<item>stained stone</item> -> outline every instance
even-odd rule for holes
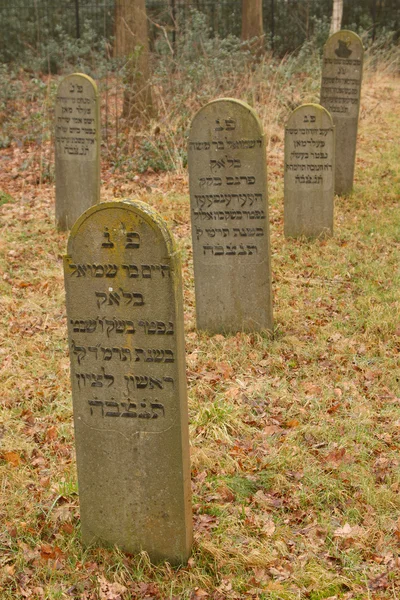
[[[253,109],[244,102],[229,98],[212,101],[202,108],[194,117],[189,134],[188,155],[193,253],[197,322],[197,327],[210,333],[266,330],[273,328],[269,235],[265,139],[261,123]]]
[[[66,230],[70,229],[79,216],[87,209],[100,202],[100,124],[99,101],[96,83],[86,75],[77,73],[65,77],[60,84],[57,92],[55,112],[55,166],[56,188],[56,224],[59,230]]]
[[[321,93],[320,103],[330,112],[335,126],[336,146],[335,192],[340,195],[349,193],[353,186],[359,111],[364,52],[361,40],[354,32],[342,30],[330,36],[325,46],[323,59]]]
[[[331,117],[327,110],[316,104],[305,104],[294,110],[290,116],[285,131],[285,161],[284,184],[284,231],[286,237],[317,237],[323,234],[332,235],[333,230],[335,157],[334,125]]]
[[[105,202],[87,210],[72,227],[64,263],[76,449],[83,544],[116,545],[131,554],[146,550],[153,562],[168,561],[174,565],[186,562],[190,553],[192,538],[187,400],[184,349],[181,272],[179,259],[171,236],[163,220],[149,207],[139,201]]]

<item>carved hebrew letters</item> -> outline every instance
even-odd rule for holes
[[[188,151],[193,251],[194,262],[197,321],[198,328],[214,331],[259,330],[272,327],[272,304],[270,278],[269,232],[266,175],[265,141],[261,125],[256,115],[247,104],[231,99],[213,101],[199,111],[193,120],[189,136]],[[204,139],[208,131],[211,139]]]
[[[100,188],[100,144],[99,101],[96,84],[90,77],[82,74],[73,74],[64,78],[60,84],[57,92],[55,110],[55,146],[56,180],[56,221],[58,229],[65,230],[71,228],[76,219],[89,207],[99,202]]]
[[[360,99],[364,52],[361,40],[356,34],[350,31],[342,30],[329,37],[324,49],[320,102],[331,114],[336,130],[336,158],[335,181],[335,193],[344,194],[351,191],[353,183]]]
[[[296,109],[290,116],[285,132],[284,210],[285,235],[291,237],[305,236],[310,237],[317,237],[322,234],[332,234],[333,230],[334,173],[335,165],[334,126],[330,115],[324,108],[315,104],[305,104]],[[318,142],[324,143],[322,147]]]
[[[189,461],[181,289],[179,265],[170,235],[161,220],[145,205],[125,201],[104,203],[90,209],[80,217],[72,230],[64,262],[75,429],[83,538],[85,542],[102,541],[119,545],[130,553],[146,549],[154,561],[166,559],[175,564],[187,560],[191,538]],[[116,501],[121,508],[123,522],[117,523],[113,506]]]
[[[97,96],[93,94],[90,86],[92,82],[83,75],[75,74],[64,79],[59,87],[56,99],[56,110],[55,139],[58,156],[62,158],[79,157],[83,160],[92,160],[96,158],[97,133],[96,129],[98,125],[96,110]]]

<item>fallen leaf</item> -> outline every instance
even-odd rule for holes
[[[343,460],[346,453],[346,452],[345,448],[339,448],[341,449],[336,449],[331,452],[327,455],[325,457],[325,461],[331,463],[335,466],[339,466]]]
[[[47,544],[42,544],[41,548],[40,549],[40,555],[42,559],[47,560],[56,560],[64,558],[64,554],[59,547],[56,546],[52,547],[51,545]]]
[[[195,588],[194,592],[191,595],[191,600],[196,600],[201,598],[205,598],[209,596],[209,594],[203,589],[199,588]]]
[[[368,583],[368,589],[371,590],[380,590],[378,589],[384,590],[388,588],[390,584],[389,581],[388,575],[387,573],[383,573],[375,578],[369,580]]]
[[[61,529],[64,533],[68,534],[72,534],[74,530],[74,528],[72,524],[70,523],[63,523],[62,527],[61,525]]]
[[[289,428],[294,428],[299,426],[300,424],[300,422],[296,419],[291,419],[286,422],[286,427]]]
[[[265,494],[262,490],[258,490],[253,496],[253,502],[257,505],[263,508],[278,508],[282,506],[282,501],[274,496],[270,494]]]
[[[337,538],[350,539],[354,539],[361,536],[363,534],[363,530],[359,525],[352,526],[346,522],[344,526],[338,528],[334,531],[333,536]]]
[[[263,428],[263,433],[268,436],[276,433],[282,431],[282,430],[279,426],[275,425],[267,425],[267,426]]]
[[[54,440],[57,436],[57,429],[55,426],[51,426],[53,427],[48,428],[46,432],[45,438],[46,442],[49,442]]]
[[[276,527],[274,522],[271,517],[270,517],[266,515],[262,515],[264,516],[260,519],[261,525],[261,532],[268,537],[272,536],[275,531]]]
[[[335,402],[327,409],[327,413],[329,414],[333,414],[333,413],[337,412],[337,410],[341,407],[341,403],[339,402]]]
[[[234,502],[236,498],[234,493],[233,493],[231,489],[226,486],[220,486],[217,491],[221,498],[224,502]]]
[[[257,583],[265,583],[270,581],[270,577],[266,570],[262,568],[258,567],[254,567],[253,569],[255,580],[256,578]]]
[[[321,387],[313,383],[307,382],[303,383],[303,388],[307,396],[317,396],[321,395],[322,391]]]
[[[15,467],[19,465],[21,462],[21,458],[17,453],[13,452],[4,452],[1,456],[5,461]]]
[[[15,573],[15,565],[5,565],[4,570],[5,575],[8,577],[13,577]]]
[[[27,563],[31,562],[38,558],[39,554],[37,550],[32,550],[28,545],[23,542],[19,541],[18,544],[19,548],[22,550],[22,554],[24,559]]]
[[[124,594],[128,591],[126,587],[116,582],[112,583],[108,582],[105,578],[99,576],[98,580],[100,588],[99,593],[99,600],[122,600]]]
[[[67,504],[62,504],[62,505],[55,508],[50,515],[51,521],[55,522],[59,521],[61,522],[70,521],[71,519],[71,514],[70,509],[71,507]]]
[[[200,514],[195,521],[195,529],[199,531],[199,532],[203,532],[208,531],[216,527],[217,527],[217,518],[214,516],[209,515],[205,514]]]
[[[364,378],[368,381],[373,381],[375,377],[375,375],[373,371],[371,370],[366,370],[364,374]]]

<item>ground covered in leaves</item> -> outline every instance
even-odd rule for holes
[[[379,71],[367,73],[363,88],[355,187],[352,196],[336,198],[334,238],[310,241],[283,238],[283,122],[264,122],[269,143],[268,157],[275,330],[273,335],[206,336],[195,329],[194,300],[187,177],[185,171],[156,174],[152,168],[121,172],[102,150],[102,199],[138,197],[158,209],[172,229],[182,253],[185,294],[185,316],[195,543],[189,564],[179,569],[151,565],[145,554],[130,557],[115,549],[81,548],[62,266],[68,236],[55,230],[51,140],[41,134],[52,125],[51,95],[37,92],[55,85],[58,80],[15,78],[20,94],[11,95],[0,116],[5,132],[0,153],[0,378],[0,468],[2,476],[0,516],[0,597],[4,600],[28,598],[33,600],[224,599],[386,599],[400,597],[400,411],[399,374],[400,116],[398,109],[400,80]]]

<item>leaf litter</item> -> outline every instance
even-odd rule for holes
[[[186,174],[146,172],[127,185],[124,175],[103,159],[103,199],[134,194],[162,211],[183,252],[183,261],[192,461],[195,544],[189,566],[174,570],[167,566],[151,566],[146,555],[124,556],[116,549],[83,549],[80,542],[61,256],[65,253],[66,235],[55,231],[53,223],[54,187],[38,175],[39,151],[51,159],[50,143],[12,145],[0,151],[9,160],[0,186],[12,199],[1,206],[0,271],[0,374],[2,387],[0,467],[3,473],[1,514],[6,526],[0,536],[1,554],[0,596],[6,600],[22,598],[77,598],[85,600],[232,598],[393,598],[400,595],[399,566],[399,490],[400,406],[398,376],[399,305],[392,292],[398,255],[395,185],[400,163],[391,89],[399,91],[399,81],[378,74],[367,76],[362,103],[368,109],[379,95],[380,110],[368,112],[361,123],[355,194],[336,200],[336,235],[331,240],[284,240],[282,210],[282,163],[272,151],[269,186],[275,191],[270,198],[276,329],[274,338],[257,334],[217,335],[210,339],[195,329],[193,281]],[[20,101],[21,116],[30,119],[27,104]],[[377,161],[374,147],[379,143],[381,159]],[[273,149],[284,149],[278,139]]]

